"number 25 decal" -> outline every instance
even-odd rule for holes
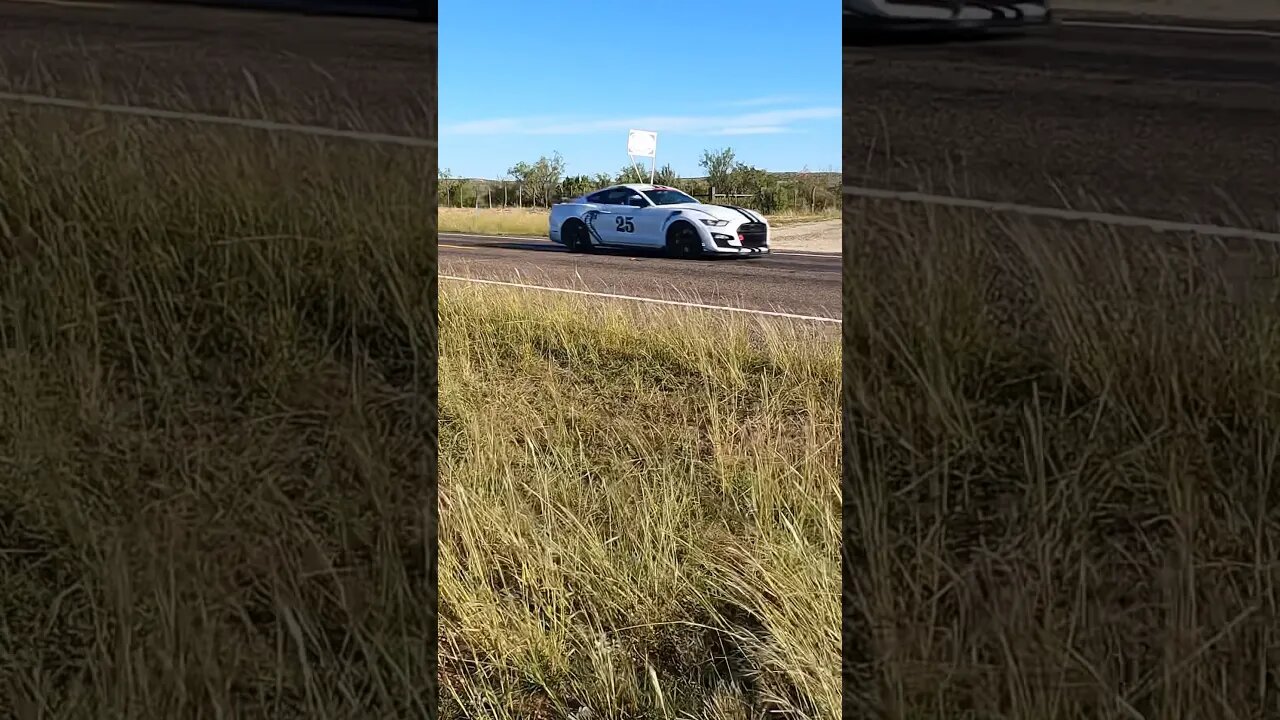
[[[616,216],[616,229],[618,232],[629,233],[634,233],[633,216]]]

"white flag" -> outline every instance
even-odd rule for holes
[[[638,130],[630,130],[628,138],[628,153],[633,156],[655,158],[656,152],[657,132]]]

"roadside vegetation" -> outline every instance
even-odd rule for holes
[[[705,173],[703,177],[679,177],[669,164],[658,168],[654,176],[655,183],[679,188],[703,201],[734,204],[754,209],[771,216],[814,216],[824,220],[838,217],[841,200],[839,172],[769,172],[741,162],[732,148],[705,150],[698,163]],[[439,203],[441,208],[463,208],[481,210],[534,208],[545,210],[550,204],[582,195],[613,184],[639,181],[635,169],[629,163],[614,174],[570,175],[562,158],[555,153],[532,162],[520,162],[511,167],[505,179],[457,178],[447,168],[439,171]],[[643,169],[645,182],[648,178],[647,166]]]
[[[435,162],[434,153],[228,128],[213,128],[6,106],[0,112],[0,317],[0,717],[86,718],[203,718],[218,709],[244,717],[423,717],[434,693],[431,460],[436,444],[432,405],[436,318],[431,300],[435,273],[434,209],[420,200],[436,190],[419,169]]]
[[[759,718],[770,716],[835,719],[839,709],[839,410],[839,345],[830,328],[750,322],[704,315],[447,285],[440,297],[440,442],[441,462],[440,609],[442,706],[446,716],[504,718]]]
[[[500,235],[544,237],[548,234],[548,210],[539,208],[456,208],[440,207],[439,212],[439,233],[463,233],[483,235]],[[839,219],[839,215],[833,210],[830,214],[782,213],[768,216],[771,226],[775,228]]]
[[[439,425],[431,404],[436,392],[435,210],[420,200],[434,195],[433,153],[223,127],[212,128],[62,111],[2,108],[0,117],[0,252],[0,716],[61,718],[162,718],[202,716],[218,708],[241,716],[424,718],[436,691],[432,464],[440,431],[439,641],[441,717],[761,717],[771,709],[813,719],[837,716],[838,344],[830,330],[614,307],[450,286],[440,295]]]
[[[629,164],[614,175],[567,175],[563,159],[555,155],[532,162],[519,162],[508,171],[509,181],[453,177],[447,169],[439,171],[440,232],[541,237],[547,234],[547,207],[552,203],[582,195],[611,184],[637,181],[634,169]],[[676,187],[704,201],[738,205],[765,212],[774,228],[840,218],[840,175],[836,173],[789,173],[767,172],[739,162],[732,148],[705,151],[699,164],[708,174],[698,178],[680,178],[668,164],[658,169],[654,182]]]
[[[1276,649],[1280,644],[1277,601],[1280,591],[1280,256],[1274,248],[991,216],[971,211],[910,208],[866,200],[846,209],[844,359],[846,548],[852,585],[846,598],[846,672],[856,717],[1075,720],[1102,718],[1259,718],[1273,716],[1280,693]]]

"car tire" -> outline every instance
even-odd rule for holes
[[[565,246],[570,252],[581,253],[591,252],[593,248],[588,227],[581,220],[571,219],[565,223],[562,229],[562,236]]]
[[[666,238],[666,251],[669,256],[675,258],[690,259],[700,257],[703,253],[702,243],[695,228],[685,222],[678,222],[668,230]]]

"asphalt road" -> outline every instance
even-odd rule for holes
[[[427,137],[435,135],[437,27],[398,19],[306,16],[300,14],[206,8],[187,5],[88,3],[78,5],[0,0],[0,90],[181,110]]]
[[[440,274],[625,295],[839,319],[841,303],[841,256],[779,252],[768,257],[695,260],[668,259],[659,253],[600,251],[590,254],[574,254],[547,240],[528,238],[503,238],[445,234],[440,235]]]
[[[1239,225],[1268,230],[1280,229],[1280,39],[1073,27],[1067,26],[1048,36],[961,43],[844,49],[844,171],[846,184],[888,189],[914,190],[1044,206],[1108,211],[1174,220]]]
[[[104,5],[85,7],[0,0],[0,89],[8,91],[305,123],[427,137],[435,136],[436,28],[399,20],[329,17],[221,10],[179,5]],[[608,252],[588,256],[570,255],[547,241],[440,237],[440,273],[602,292],[827,317],[840,317],[840,257],[784,254],[752,260],[678,261],[661,257]]]
[[[917,189],[1031,204],[1095,208],[1179,220],[1204,221],[1277,229],[1280,197],[1275,188],[1280,158],[1280,39],[1065,27],[1054,37],[844,51],[845,182],[880,188]],[[0,89],[238,115],[428,136],[435,135],[435,27],[394,20],[327,18],[156,5],[70,6],[0,1]],[[441,272],[572,286],[622,294],[697,299],[702,302],[832,316],[839,303],[838,259],[780,255],[756,261],[681,263],[658,257],[566,255],[543,243],[442,237]]]

